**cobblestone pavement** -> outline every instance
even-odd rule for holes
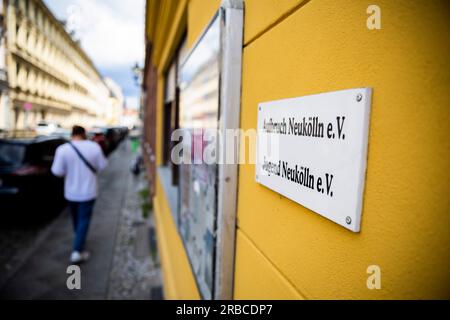
[[[0,286],[0,298],[9,299],[151,299],[152,293],[160,289],[159,266],[157,258],[153,258],[150,251],[156,247],[151,245],[149,236],[152,225],[152,218],[142,219],[141,202],[139,191],[145,187],[144,177],[133,177],[129,169],[133,155],[130,149],[130,143],[126,141],[110,156],[108,168],[99,176],[100,192],[96,204],[86,247],[92,252],[92,257],[87,263],[80,265],[82,290],[68,290],[66,283],[68,275],[66,271],[69,264],[68,259],[73,238],[70,217],[67,210],[46,227],[19,235],[21,246],[19,255],[12,253],[2,253],[2,257],[14,256],[17,261],[11,264],[8,278]],[[11,242],[14,238],[8,238],[6,242]]]
[[[143,199],[139,194],[148,186],[144,176],[142,174],[136,177],[129,174],[128,183],[127,194],[121,217],[117,236],[112,269],[111,269],[108,293],[108,299],[150,299],[152,291],[161,287],[161,278],[158,258],[157,254],[151,254],[157,249],[152,247],[151,238],[152,234],[151,231],[154,227],[153,218],[150,211],[149,218],[144,218],[142,209]]]

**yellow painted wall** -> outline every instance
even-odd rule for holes
[[[187,43],[190,48],[194,45],[198,38],[200,36],[216,13],[220,6],[221,2],[220,0],[189,0],[188,11],[188,24]]]
[[[257,106],[260,102],[350,88],[368,86],[374,88],[369,143],[368,166],[361,232],[355,234],[256,183],[254,165],[240,165],[237,250],[236,255],[235,298],[292,298],[303,297],[309,299],[450,298],[450,244],[449,185],[449,84],[449,7],[445,1],[402,1],[378,0],[382,15],[382,30],[371,31],[366,28],[366,8],[374,1],[328,0],[313,0],[299,5],[294,1],[286,1],[286,8],[281,8],[280,1],[272,1],[278,4],[257,6],[257,0],[247,0],[241,114],[242,129],[256,128]],[[373,264],[380,265],[382,273],[382,290],[368,290],[366,268]],[[259,24],[258,17],[265,21],[266,27]]]
[[[242,129],[256,128],[256,107],[259,102],[364,86],[374,88],[370,131],[368,166],[361,232],[355,234],[254,182],[254,165],[241,165],[239,173],[238,222],[236,250],[234,294],[236,299],[312,299],[437,298],[450,297],[449,286],[450,255],[448,177],[450,145],[448,137],[449,109],[449,43],[445,37],[449,33],[448,4],[444,1],[409,1],[377,0],[382,12],[382,30],[369,31],[366,27],[366,9],[373,1],[357,0],[246,0],[243,59],[241,121]],[[164,24],[172,23],[163,28],[165,36],[159,38],[155,62],[159,73],[158,90],[157,146],[159,162],[161,157],[161,135],[164,71],[186,23],[188,46],[192,46],[213,16],[220,4],[219,0],[185,0],[162,15]],[[166,298],[200,298],[179,234],[176,230],[163,188],[158,179],[156,196],[154,200]],[[373,264],[380,265],[382,273],[382,290],[368,290],[366,268]]]
[[[268,31],[268,29],[279,23],[282,19],[288,16],[302,5],[306,4],[310,0],[245,0],[245,18],[244,39],[244,43],[246,44],[257,39],[261,35]]]

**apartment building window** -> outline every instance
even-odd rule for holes
[[[162,166],[158,168],[158,172],[167,195],[170,208],[175,222],[178,220],[179,206],[179,170],[178,165],[173,162],[171,158],[171,152],[175,142],[171,141],[172,132],[179,128],[179,90],[178,77],[179,75],[178,68],[180,64],[180,60],[183,56],[185,45],[185,40],[180,43],[182,43],[176,51],[165,73],[164,93],[162,119]]]
[[[34,4],[33,9],[34,9],[33,12],[33,19],[37,25],[38,23],[38,8],[36,4]]]
[[[36,9],[35,15],[36,19],[36,23],[39,29],[41,29],[42,25],[41,24],[41,14],[36,5],[35,9]]]

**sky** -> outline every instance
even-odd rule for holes
[[[138,108],[140,89],[135,83],[131,69],[137,63],[143,68],[145,50],[144,39],[145,0],[43,0],[58,19],[67,21],[67,27],[75,32],[75,39],[80,40],[82,47],[94,63],[97,68],[103,76],[111,78],[122,87],[126,100],[127,107]]]

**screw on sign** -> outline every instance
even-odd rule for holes
[[[356,99],[359,103],[361,101],[363,96],[361,95],[363,94],[359,93],[356,98]]]
[[[347,216],[346,218],[346,222],[347,224],[351,224],[352,220],[351,217]]]

